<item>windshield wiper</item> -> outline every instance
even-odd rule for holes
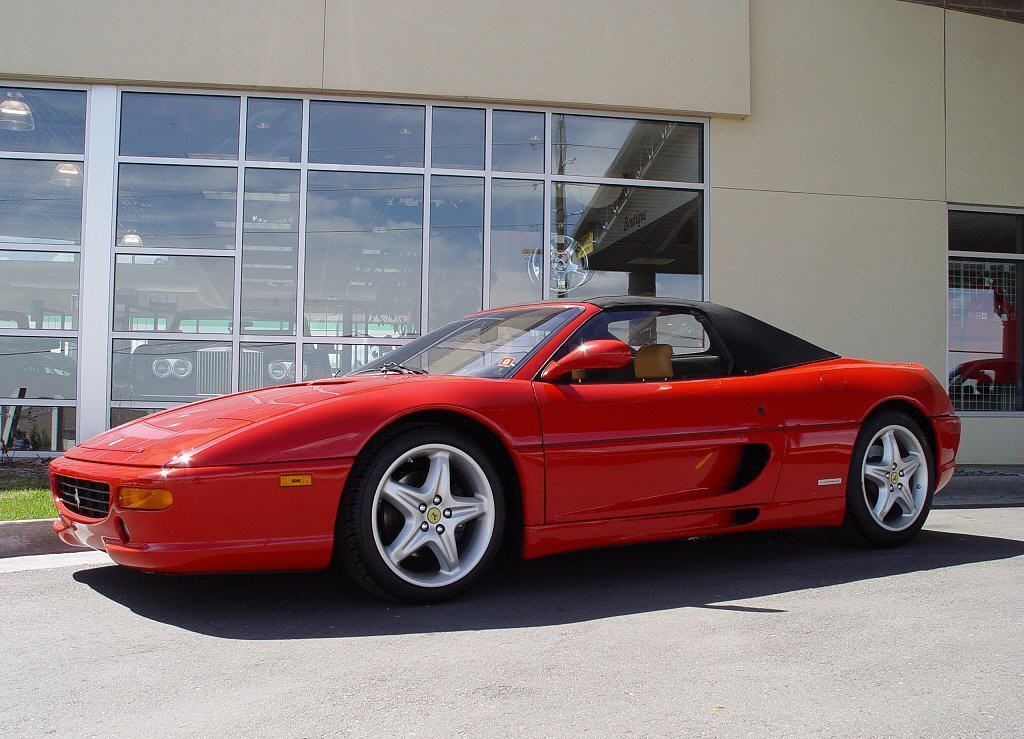
[[[351,374],[356,375],[377,372],[384,374],[388,372],[393,372],[399,374],[407,374],[422,375],[429,374],[427,370],[418,368],[414,368],[395,362],[385,362],[379,368],[364,369]]]

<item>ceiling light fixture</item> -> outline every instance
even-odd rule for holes
[[[79,183],[82,173],[79,165],[72,162],[60,162],[55,168],[54,173],[50,180],[51,184],[66,186],[73,186]]]
[[[0,104],[0,129],[16,131],[30,131],[35,129],[34,118],[31,109],[21,93],[14,91],[8,91],[5,98]]]
[[[140,235],[134,229],[128,229],[121,239],[121,246],[134,247],[140,247],[144,245]]]

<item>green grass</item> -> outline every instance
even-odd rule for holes
[[[53,504],[50,489],[28,488],[26,489],[16,489],[0,490],[0,521],[55,518],[57,514]]]

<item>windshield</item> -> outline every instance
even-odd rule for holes
[[[494,378],[508,377],[557,331],[566,325],[581,309],[577,307],[547,306],[493,312],[461,319],[425,335],[352,373],[359,374],[387,371],[391,368],[426,372],[433,374],[447,374]]]

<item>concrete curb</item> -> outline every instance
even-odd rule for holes
[[[951,483],[934,498],[933,508],[944,509],[998,507],[1024,507],[1024,467],[964,467],[959,470]],[[65,544],[53,532],[51,519],[0,522],[0,559],[12,557],[57,553],[81,552],[86,550]]]
[[[82,548],[67,545],[57,537],[52,528],[53,519],[40,519],[18,521],[0,522],[0,559],[20,556],[59,553],[82,552]]]

